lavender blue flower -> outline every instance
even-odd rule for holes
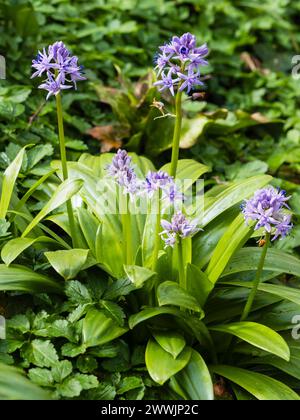
[[[209,53],[206,43],[199,47],[196,46],[196,37],[189,33],[185,33],[181,37],[175,36],[172,39],[169,43],[159,47],[160,52],[156,58],[157,77],[161,79],[153,85],[160,86],[159,91],[169,89],[172,95],[174,95],[175,89],[179,87],[181,91],[185,90],[189,93],[195,87],[203,84],[200,79],[200,67],[208,65],[208,62],[204,59]]]
[[[264,228],[265,233],[274,233],[272,240],[275,240],[279,237],[283,238],[289,233],[293,226],[291,222],[291,215],[284,210],[288,208],[287,201],[291,198],[286,196],[286,192],[283,190],[276,189],[272,187],[261,189],[255,192],[254,196],[250,199],[245,201],[242,207],[242,212],[247,223],[251,220],[257,222],[254,229]]]
[[[169,89],[173,97],[175,94],[174,88],[179,81],[181,79],[179,78],[178,77],[174,79],[172,76],[172,74],[174,74],[173,68],[172,67],[166,75],[164,71],[163,71],[161,75],[162,79],[154,83],[154,86],[160,86],[159,90],[160,92],[163,91],[167,89]]]
[[[169,246],[173,247],[178,242],[178,238],[186,238],[192,236],[200,230],[201,230],[197,225],[196,221],[189,222],[183,213],[179,211],[179,212],[175,213],[170,222],[164,219],[160,222],[164,230],[160,234],[162,238],[165,243],[165,249]]]
[[[87,80],[82,74],[83,67],[78,65],[78,57],[72,55],[61,40],[51,45],[49,45],[47,50],[44,48],[42,52],[39,51],[36,58],[32,62],[32,66],[36,71],[33,73],[32,78],[36,77],[40,77],[45,73],[47,78],[38,88],[48,90],[47,99],[52,95],[57,95],[62,90],[72,88],[72,87],[77,88],[76,82],[82,80]]]
[[[140,183],[137,179],[134,169],[132,165],[132,160],[128,153],[124,150],[119,149],[113,159],[111,164],[106,168],[110,176],[113,177],[120,186],[123,187],[125,193],[129,193],[132,198],[138,191],[140,187]]]
[[[154,192],[160,189],[166,188],[169,184],[173,184],[174,182],[173,178],[169,176],[166,172],[162,171],[155,172],[153,171],[149,171],[146,177],[145,188],[148,195],[149,196],[153,196]]]

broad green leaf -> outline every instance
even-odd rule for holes
[[[292,287],[286,286],[277,285],[266,283],[262,283],[258,285],[258,290],[268,293],[272,295],[277,296],[295,303],[299,305],[300,307],[300,290]],[[235,286],[243,287],[248,288],[252,288],[253,284],[250,282],[241,282],[233,281],[231,282],[223,282],[220,284],[225,284]]]
[[[176,282],[167,281],[160,284],[157,290],[157,298],[160,306],[168,305],[172,305],[181,307],[202,313],[202,310],[200,306],[195,297],[185,290],[178,285]]]
[[[89,248],[95,257],[96,257],[95,248],[95,234],[97,231],[98,227],[100,223],[96,217],[89,211],[82,207],[77,210],[78,218],[81,230],[89,247]]]
[[[31,382],[22,374],[21,370],[17,369],[14,367],[5,365],[1,363],[0,366],[0,400],[46,400],[51,399],[49,395],[46,391],[41,389],[37,386]]]
[[[208,204],[205,208],[203,217],[202,226],[205,226],[219,215],[228,209],[239,203],[243,200],[251,196],[257,189],[261,188],[270,182],[272,178],[267,175],[262,175],[258,176],[252,177],[245,180],[239,181],[231,185],[223,191],[216,196],[212,201],[208,201]]]
[[[162,385],[169,379],[174,375],[180,371],[186,366],[190,359],[192,351],[191,348],[187,347],[182,351],[176,359],[168,352],[163,349],[156,341],[150,339],[148,342],[145,355],[146,364],[149,374],[154,381]]]
[[[1,251],[1,257],[5,264],[10,265],[21,253],[32,245],[36,243],[48,243],[58,245],[57,241],[51,238],[44,236],[36,238],[23,238],[21,237],[12,239],[5,244]]]
[[[157,274],[151,270],[147,268],[133,265],[125,265],[124,268],[125,272],[130,280],[134,285],[137,289],[143,286],[145,282],[149,280],[154,277]]]
[[[3,175],[2,186],[1,196],[0,201],[0,219],[5,219],[8,210],[12,195],[15,184],[21,168],[25,152],[26,146],[20,150],[13,162],[8,166]]]
[[[94,309],[90,309],[83,321],[83,327],[82,331],[83,343],[86,347],[90,347],[102,345],[111,341],[127,332],[127,328],[119,327],[113,319],[105,315],[104,311]]]
[[[256,397],[259,400],[300,400],[300,397],[290,388],[281,382],[265,375],[236,367],[223,365],[210,366],[210,368],[214,373],[222,376],[240,386]]]
[[[23,357],[29,362],[39,367],[50,367],[55,366],[58,361],[58,356],[55,348],[53,344],[49,340],[45,340],[35,339],[29,343],[24,347],[22,348],[21,352]]]
[[[148,308],[144,309],[138,313],[133,315],[129,319],[129,324],[130,330],[141,323],[153,318],[160,316],[169,315],[173,316],[187,328],[189,334],[191,334],[204,346],[209,350],[211,350],[213,345],[208,329],[202,321],[194,316],[192,316],[185,312],[180,310],[173,307],[156,307],[152,308]]]
[[[205,173],[211,171],[211,168],[196,161],[191,159],[182,159],[178,161],[178,165],[176,175],[176,179],[184,181],[184,190],[186,190],[193,185],[194,182],[198,179]],[[166,172],[169,172],[171,164],[169,162],[160,169]]]
[[[40,386],[50,387],[52,386],[54,381],[50,370],[45,368],[33,368],[28,371],[28,377],[29,377],[31,381]]]
[[[181,353],[184,348],[186,344],[184,337],[180,334],[174,331],[161,331],[157,330],[159,331],[153,331],[152,334],[155,339],[160,346],[166,351],[172,355],[175,360],[180,353]]]
[[[270,248],[268,250],[264,264],[264,271],[271,271],[277,273],[286,273],[297,276],[300,276],[300,259],[292,255],[277,249]],[[248,247],[240,250],[233,256],[223,273],[222,277],[229,275],[246,271],[251,271],[256,270],[258,265],[261,254],[261,248]]]
[[[268,352],[276,355],[284,360],[289,361],[290,357],[290,351],[288,346],[284,339],[277,333],[271,329],[263,325],[257,323],[251,322],[238,322],[234,323],[210,327],[210,330],[215,331],[231,334],[251,344]]]
[[[21,236],[23,237],[27,236],[32,229],[44,218],[51,212],[62,205],[67,201],[75,194],[79,191],[82,186],[82,181],[78,179],[75,180],[69,179],[60,184],[55,192],[51,198],[37,215],[29,224]]]
[[[196,351],[192,349],[192,354],[189,362],[183,370],[178,373],[175,377],[171,379],[170,384],[173,389],[178,393],[188,400],[214,400],[214,395],[212,379],[208,369],[203,359],[200,354]]]
[[[50,263],[57,273],[61,275],[65,280],[69,280],[75,278],[85,265],[87,261],[89,250],[83,249],[74,249],[70,250],[62,250],[47,252],[44,254]]]
[[[53,378],[55,381],[56,382],[62,382],[65,378],[71,374],[73,369],[72,364],[71,362],[67,360],[57,362],[52,368],[51,371]]]
[[[46,276],[33,271],[26,267],[19,265],[15,265],[8,267],[4,264],[0,264],[0,291],[23,291],[33,293],[39,292],[40,293],[48,292],[61,293],[63,288],[57,282]]]
[[[283,337],[286,341],[289,346],[291,354],[290,360],[288,362],[266,352],[262,350],[258,350],[249,345],[245,343],[242,343],[235,348],[235,351],[244,355],[248,355],[251,356],[246,358],[244,363],[248,365],[254,365],[258,364],[265,365],[270,365],[274,367],[299,380],[300,380],[300,340],[296,340],[292,335],[290,331],[285,332],[287,333],[283,333]]]
[[[238,249],[242,247],[246,241],[250,238],[251,234],[251,230],[245,223],[243,215],[239,214],[230,225],[221,238],[218,243],[211,257],[210,262],[206,270],[206,273],[211,283],[215,284],[221,275],[224,270],[226,266]]]
[[[214,286],[210,281],[207,275],[203,272],[196,266],[192,264],[187,264],[187,290],[190,294],[196,298],[200,306],[203,308],[211,291],[213,290]]]

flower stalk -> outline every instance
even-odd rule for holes
[[[64,130],[63,117],[63,113],[60,93],[56,95],[57,115],[59,140],[61,160],[62,168],[63,180],[68,180],[68,173],[65,142]],[[66,202],[69,223],[71,234],[73,249],[78,247],[77,235],[74,214],[71,199]]]
[[[176,117],[173,137],[172,152],[171,164],[170,171],[170,175],[176,179],[176,175],[179,155],[179,149],[180,139],[182,124],[182,91],[178,90],[177,95],[176,93],[175,108]]]
[[[260,282],[265,260],[270,242],[270,233],[266,233],[264,246],[262,248],[262,252],[258,266],[255,279],[254,280],[252,286],[251,291],[245,306],[240,320],[245,321],[248,317],[248,316],[251,311],[253,304]]]

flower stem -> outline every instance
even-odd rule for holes
[[[57,93],[56,97],[57,113],[58,126],[59,140],[61,160],[62,168],[63,180],[69,179],[68,178],[67,160],[66,155],[65,139],[64,132],[63,117],[63,113],[61,99],[61,95]],[[73,211],[71,199],[66,202],[69,223],[71,234],[73,248],[77,248],[77,236],[75,222],[74,213]]]
[[[240,319],[241,322],[245,321],[248,317],[248,316],[251,311],[253,304],[260,282],[261,277],[267,252],[270,241],[270,233],[267,233],[265,239],[265,243],[263,247],[262,252],[258,266],[255,278],[252,285],[251,291],[241,316]],[[233,350],[237,343],[238,339],[235,337],[230,340],[227,352],[226,353],[229,359],[229,362],[231,362]]]
[[[178,262],[179,280],[179,284],[182,288],[186,290],[186,279],[184,263],[183,254],[183,245],[182,238],[179,238],[178,243]]]
[[[157,268],[158,256],[160,248],[161,239],[159,233],[160,233],[161,223],[161,191],[159,188],[156,195],[157,200],[155,209],[157,213],[156,216],[155,238],[155,240],[153,253],[153,257],[152,262],[153,260],[152,266],[152,270],[155,272]]]
[[[122,225],[123,237],[123,249],[124,261],[125,261],[127,265],[132,265],[134,261],[133,260],[132,244],[131,231],[131,219],[130,214],[128,208],[128,194],[123,194],[123,191],[120,191],[120,209]]]
[[[259,286],[261,277],[267,252],[270,241],[270,233],[267,233],[265,239],[265,243],[262,249],[262,252],[258,266],[256,274],[256,276],[253,282],[251,291],[244,309],[240,320],[245,321],[251,311],[256,294]]]
[[[179,147],[181,130],[182,122],[182,91],[178,90],[176,95],[175,106],[176,117],[173,137],[172,154],[171,162],[170,175],[174,177],[175,178],[176,176],[177,168],[179,153]]]

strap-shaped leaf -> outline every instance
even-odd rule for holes
[[[71,198],[75,194],[79,191],[82,186],[82,180],[76,179],[77,180],[68,179],[59,185],[57,189],[51,198],[37,215],[29,224],[23,233],[21,237],[26,237],[35,226],[52,211],[59,207]]]
[[[210,369],[215,373],[222,376],[240,386],[260,400],[300,400],[300,397],[291,389],[283,383],[265,375],[247,370],[235,367],[223,365],[210,366]]]
[[[279,250],[270,248],[268,250],[264,264],[264,271],[270,271],[278,273],[286,273],[297,276],[300,276],[300,259],[292,255]],[[245,271],[252,271],[257,269],[258,264],[261,254],[261,249],[254,247],[248,247],[240,250],[233,256],[221,277]]]
[[[0,291],[23,291],[33,293],[40,292],[49,292],[62,293],[62,287],[56,282],[50,278],[33,271],[26,267],[19,265],[13,265],[8,267],[4,264],[0,264]]]
[[[289,347],[283,338],[277,333],[271,329],[261,324],[253,322],[237,322],[235,323],[220,325],[210,327],[210,330],[215,331],[231,334],[255,346],[268,352],[276,355],[284,360],[289,361],[290,357],[290,352]]]

